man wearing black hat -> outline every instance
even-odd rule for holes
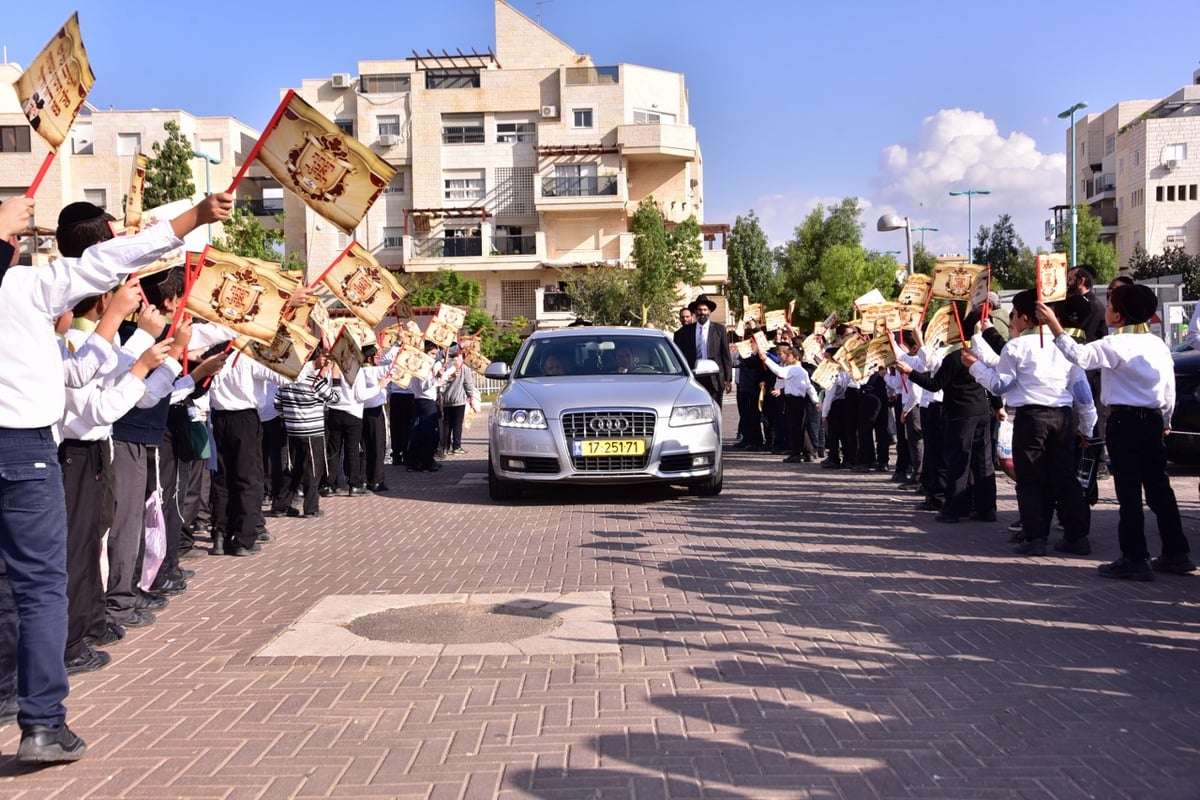
[[[702,293],[689,307],[695,317],[695,321],[678,329],[674,335],[674,340],[693,371],[699,359],[708,359],[716,362],[719,374],[702,376],[696,379],[709,391],[717,405],[721,403],[723,393],[732,392],[732,359],[725,327],[709,318],[717,305]]]

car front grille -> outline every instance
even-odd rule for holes
[[[654,439],[656,416],[653,412],[618,409],[614,410],[570,412],[562,415],[563,430],[569,448],[572,441],[593,439],[619,439],[636,438],[646,440],[646,454],[639,456],[572,457],[572,463],[577,472],[619,472],[643,470],[648,462]]]
[[[549,457],[524,457],[525,471],[529,473],[548,474],[553,474],[559,472],[559,462],[557,458]]]
[[[660,470],[663,472],[682,472],[691,470],[693,467],[693,454],[689,453],[665,455],[660,459]]]

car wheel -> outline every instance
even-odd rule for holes
[[[489,453],[488,466],[488,482],[490,498],[495,501],[508,501],[517,499],[520,496],[521,490],[520,486],[513,482],[500,479],[496,474]]]
[[[689,487],[690,494],[697,496],[715,496],[721,493],[723,486],[723,469],[718,469],[718,471],[707,479],[701,482],[693,484]]]

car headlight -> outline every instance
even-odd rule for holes
[[[708,423],[714,422],[715,417],[715,411],[712,403],[707,405],[677,406],[672,409],[669,425],[675,427]]]
[[[528,409],[522,408],[501,409],[499,413],[499,425],[505,427],[535,429],[547,429],[547,425],[545,416],[541,409],[533,408]]]

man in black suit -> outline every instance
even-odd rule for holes
[[[718,374],[698,377],[698,381],[707,389],[719,406],[722,400],[722,393],[732,392],[732,358],[725,326],[710,320],[711,313],[717,306],[703,293],[688,307],[695,317],[695,321],[678,329],[674,335],[674,340],[690,366],[694,370],[698,359],[705,358],[718,363]]]

